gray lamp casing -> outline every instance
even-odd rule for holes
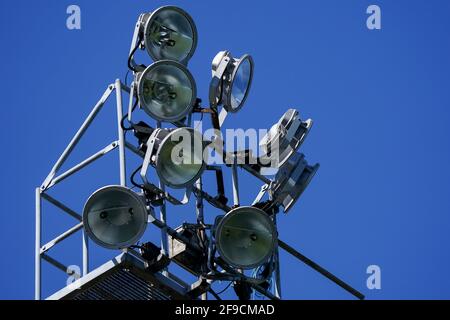
[[[197,44],[198,35],[196,26],[192,18],[187,12],[180,8],[175,6],[163,6],[150,13],[144,14],[141,19],[144,46],[147,52],[154,61],[165,60],[171,60],[179,62],[186,65],[195,52]]]
[[[268,132],[260,141],[260,147],[265,154],[261,157],[264,158],[264,162],[270,162],[270,167],[279,168],[285,164],[294,153],[298,150],[305,140],[314,122],[310,119],[303,121],[300,119],[298,111],[294,109],[288,109],[280,119]]]
[[[113,185],[101,188],[93,193],[88,199],[83,210],[83,222],[84,228],[89,237],[96,243],[101,246],[110,249],[120,249],[128,247],[138,241],[142,236],[146,229],[149,213],[144,197],[125,187]]]
[[[269,193],[277,205],[281,205],[286,213],[290,210],[307,187],[316,173],[320,166],[318,163],[311,167],[304,158],[304,155],[299,153],[295,153],[282,166],[277,173],[274,180],[269,189]]]
[[[174,122],[182,119],[191,113],[197,97],[197,92],[195,80],[187,68],[178,62],[167,60],[162,60],[154,63],[141,72],[136,75],[137,89],[137,93],[140,107],[151,117],[159,121]]]
[[[200,133],[192,128],[185,127],[170,130],[162,129],[155,129],[149,138],[147,145],[146,155],[144,160],[148,160],[155,168],[157,173],[163,184],[176,189],[180,189],[190,187],[196,182],[206,168],[207,154],[205,151],[206,145]],[[172,159],[174,147],[181,151],[182,154],[177,154],[175,159]],[[183,150],[188,150],[190,154],[185,154]],[[190,142],[184,139],[189,136]],[[140,174],[147,174],[146,170]]]
[[[262,210],[258,208],[243,206],[231,210],[224,216],[217,219],[214,230],[214,234],[216,241],[216,246],[221,258],[230,265],[236,268],[243,269],[253,269],[268,261],[274,251],[277,239],[277,232],[274,224],[271,218]]]
[[[253,78],[254,64],[252,57],[247,54],[238,59],[233,57],[229,51],[220,51],[215,57],[212,62],[212,79],[210,84],[209,95],[210,104],[214,107],[222,104],[226,111],[232,113],[238,112],[243,106],[248,96]],[[237,88],[235,86],[239,81],[238,77],[242,75],[246,77],[245,85],[245,89],[241,94],[240,100],[235,98]],[[240,73],[244,66],[248,66],[248,73]],[[237,100],[238,105],[234,104]]]

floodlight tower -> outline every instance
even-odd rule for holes
[[[73,275],[73,271],[49,255],[50,249],[78,231],[82,231],[83,272],[78,280],[52,295],[48,299],[208,299],[207,292],[217,299],[221,297],[212,289],[215,282],[226,281],[233,285],[239,299],[248,300],[256,293],[271,299],[281,299],[281,285],[279,248],[283,249],[360,299],[363,295],[279,239],[277,216],[281,208],[286,213],[292,208],[316,174],[320,165],[309,165],[299,150],[312,126],[312,120],[301,121],[298,111],[290,108],[260,142],[264,154],[254,158],[251,150],[237,150],[224,152],[225,141],[221,140],[221,128],[228,115],[238,113],[246,102],[253,78],[254,62],[248,53],[236,59],[229,51],[220,51],[212,60],[212,78],[209,88],[209,107],[202,106],[197,94],[196,82],[187,66],[197,46],[197,31],[193,19],[183,9],[172,6],[164,6],[152,12],[141,14],[136,23],[127,63],[133,78],[130,87],[118,80],[109,86],[62,154],[43,183],[36,191],[36,299],[41,299],[41,259],[45,260],[66,273]],[[49,194],[51,188],[115,149],[119,150],[119,184],[101,186],[85,202],[82,214],[77,213]],[[116,91],[117,139],[69,170],[57,175],[60,169],[113,91]],[[78,220],[78,224],[46,244],[41,244],[41,200],[46,200]],[[238,167],[243,169],[264,184],[252,204],[241,203],[239,188]],[[121,254],[94,270],[89,270],[88,238],[102,248],[120,250]],[[171,207],[187,205],[193,194],[196,204],[191,221],[175,228],[168,225],[166,217]],[[209,114],[215,134],[213,139],[208,140],[192,126],[193,114]],[[202,176],[205,171],[215,171],[217,195],[212,195],[204,190]],[[191,284],[169,272],[172,263],[177,264],[199,279]],[[149,224],[161,230],[161,246],[141,239]],[[126,150],[139,156],[142,163],[130,176],[126,176]],[[233,199],[231,205],[225,195],[223,169],[231,169]],[[140,49],[146,51],[154,63],[147,65],[136,62],[136,52]],[[207,155],[212,149],[223,156],[224,165],[209,164]],[[133,115],[142,110],[154,124],[134,120]],[[205,204],[218,208],[223,214],[213,217]],[[124,115],[122,94],[128,94],[128,105]],[[184,190],[184,196],[180,199],[173,195],[173,189]],[[265,170],[277,170],[272,180],[265,176]],[[205,217],[213,218],[214,224],[206,224]],[[127,139],[125,132],[132,132],[135,138]],[[128,177],[133,189],[127,186]]]

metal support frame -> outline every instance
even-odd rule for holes
[[[130,93],[130,102],[133,98],[134,90],[127,87],[117,79],[113,84],[109,85],[106,90],[65,149],[40,187],[36,188],[35,200],[36,204],[35,272],[35,299],[39,301],[42,297],[42,274],[41,265],[44,260],[69,275],[81,277],[62,263],[49,255],[49,251],[55,246],[82,229],[82,278],[89,274],[89,244],[88,237],[83,228],[82,216],[48,193],[49,189],[62,182],[118,147],[119,153],[119,180],[121,186],[126,186],[126,165],[125,150],[127,149],[144,158],[144,153],[126,140],[124,131],[121,125],[123,114],[122,92]],[[118,138],[99,151],[57,176],[58,171],[63,165],[105,104],[114,90],[116,93],[117,131]],[[63,212],[77,220],[78,224],[70,228],[42,246],[42,198]],[[161,229],[161,245],[163,254],[167,254],[168,250],[167,238],[168,234],[184,242],[190,242],[168,226],[166,222],[165,202],[160,209],[160,220],[149,216],[149,222]],[[165,190],[165,186],[160,183],[159,188],[165,194],[168,201],[175,204],[184,204],[189,197],[191,189],[186,192],[185,198],[181,201],[172,197]],[[174,279],[174,275],[163,269],[161,276],[169,279]],[[130,113],[127,118],[131,119]]]
[[[41,223],[41,206],[42,202],[41,197],[40,188],[36,188],[35,197],[36,202],[35,206],[36,210],[35,221],[35,300],[40,300],[41,296],[41,256],[40,252],[41,248],[40,244],[41,242],[41,230],[42,232]]]
[[[118,78],[115,82],[116,97],[117,113],[117,119],[118,135],[119,139],[118,143],[119,147],[119,153],[120,175],[120,182],[121,186],[126,186],[126,167],[125,163],[126,159],[125,158],[125,136],[124,131],[121,125],[121,121],[123,116],[122,95],[122,87],[121,83]]]
[[[274,269],[273,271],[275,279],[274,292],[275,296],[279,299],[281,299],[281,276],[280,265],[279,250],[278,243],[277,241],[275,248],[274,255]],[[273,216],[273,221],[276,229],[278,229],[277,226],[277,222],[276,215]]]
[[[119,178],[121,186],[126,186],[126,165],[125,150],[128,149],[145,159],[141,173],[142,179],[146,181],[145,174],[149,164],[148,154],[144,153],[126,140],[124,131],[121,125],[123,115],[122,92],[130,93],[130,108],[134,93],[134,88],[129,88],[118,80],[109,86],[94,107],[61,155],[40,187],[36,188],[35,195],[35,203],[36,207],[35,216],[35,230],[36,234],[35,243],[35,299],[40,301],[42,293],[41,271],[42,259],[68,274],[73,276],[75,272],[49,255],[49,251],[55,246],[82,229],[82,273],[83,277],[89,274],[89,258],[88,237],[84,231],[81,215],[48,194],[48,190],[60,183],[110,152],[118,148],[119,152]],[[104,105],[114,90],[116,93],[117,130],[118,138],[97,152],[61,174],[57,174]],[[164,204],[160,208],[160,220],[149,216],[149,222],[161,229],[161,250],[164,255],[168,253],[167,239],[169,235],[191,246],[189,239],[185,238],[167,225],[165,200],[175,204],[183,204],[187,202],[190,192],[194,192],[197,198],[196,206],[197,220],[198,224],[204,225],[203,212],[203,199],[226,212],[231,211],[230,207],[222,203],[212,196],[203,191],[201,179],[195,185],[188,189],[182,202],[174,198],[167,193],[164,185],[160,183],[159,188],[147,182],[152,188],[159,189],[165,196]],[[262,288],[256,283],[251,282],[256,279],[249,278],[220,261],[216,263],[233,278],[248,281],[253,288],[272,299],[281,299],[280,269],[278,246],[290,254],[320,273],[360,299],[365,298],[362,294],[279,239],[274,255],[274,270],[275,284],[274,293]],[[42,199],[50,203],[79,222],[42,246]],[[266,184],[255,200],[254,204],[260,200],[267,190],[272,181],[247,165],[238,164],[234,155],[234,161],[232,168],[233,206],[240,206],[237,170],[238,166],[258,178]],[[165,269],[161,275],[169,279],[174,277]],[[210,283],[221,277],[208,279]],[[201,297],[207,299],[206,292]],[[131,111],[127,117],[131,120]],[[207,237],[204,229],[203,236]],[[199,249],[194,246],[195,251]],[[276,220],[274,216],[274,224]]]
[[[361,300],[362,300],[366,297],[362,293],[352,287],[322,267],[296,250],[281,240],[278,240],[278,246],[285,250],[285,251],[304,263],[327,278],[354,296]]]
[[[232,167],[232,177],[233,197],[233,205],[236,207],[240,205],[239,188],[238,179],[237,164],[237,160],[235,155],[234,157],[234,161]]]
[[[204,199],[226,212],[228,212],[232,209],[229,206],[225,205],[203,190],[202,182],[200,178],[195,184],[192,191],[195,193],[197,198],[196,203],[196,211],[198,222],[200,224],[204,223],[203,218],[203,199]],[[153,218],[150,222],[161,229],[162,237],[165,237],[164,233],[168,233],[173,237],[183,242],[188,246],[192,246],[188,238],[186,239],[168,226],[165,222]],[[232,178],[234,202],[235,204],[239,205],[239,194],[237,164],[233,165],[233,173]],[[237,272],[232,269],[223,261],[219,260],[219,265],[226,270],[233,274],[232,278],[228,279],[229,281],[233,281],[237,279],[244,279],[249,281],[253,279],[247,277],[241,273]],[[251,286],[257,291],[269,298],[277,300],[279,296],[273,294],[269,291],[262,288],[252,282]],[[131,144],[126,144],[126,147],[142,158],[148,157],[148,151],[146,155]],[[143,180],[148,183],[145,177],[146,169],[141,171],[141,175]],[[203,299],[207,299],[207,294],[205,293],[200,297]],[[144,160],[144,166],[148,166],[148,161]],[[221,280],[219,279],[210,279],[209,282],[211,283],[216,280]],[[193,250],[199,250],[194,245]],[[211,292],[213,296],[215,296],[212,290]]]
[[[48,252],[55,246],[79,231],[82,230],[82,276],[88,274],[89,270],[89,251],[88,238],[83,229],[82,219],[81,215],[68,207],[60,201],[48,194],[48,191],[57,184],[63,182],[71,176],[118,147],[119,151],[119,171],[120,185],[126,186],[126,171],[125,150],[126,144],[124,131],[121,126],[122,114],[123,107],[122,102],[122,92],[130,93],[130,89],[119,81],[121,80],[116,80],[114,84],[109,85],[100,99],[95,105],[81,126],[56,162],[40,187],[36,188],[35,197],[35,299],[39,301],[42,297],[42,272],[41,268],[43,259],[44,260],[72,276],[73,271],[69,270],[65,265],[49,255]],[[58,171],[64,164],[107,101],[114,90],[116,93],[118,140],[114,141],[99,151],[57,176]],[[43,199],[50,203],[78,221],[78,224],[60,234],[42,246],[42,201]]]
[[[201,194],[199,194],[196,198],[196,211],[197,223],[201,225],[204,225],[204,219],[203,202],[203,198]],[[203,190],[203,186],[202,179],[201,176],[196,182],[196,188],[201,191]],[[201,229],[200,232],[200,236],[202,241],[204,241],[206,237],[205,229]],[[203,300],[207,300],[207,294],[206,292],[202,294],[201,299]],[[199,280],[201,281],[202,279],[200,276]]]

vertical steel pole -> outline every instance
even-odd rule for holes
[[[35,195],[35,204],[36,208],[35,217],[35,300],[41,300],[41,256],[40,252],[41,246],[41,195],[40,188],[36,188]]]
[[[238,178],[237,167],[237,160],[235,156],[234,158],[234,162],[232,166],[232,178],[233,194],[234,206],[239,206],[240,202],[239,195]]]
[[[167,232],[166,228],[161,228],[161,245],[162,253],[168,255],[168,243]],[[160,206],[160,221],[161,221],[165,224],[167,223],[166,210],[166,204],[164,199],[164,203]],[[161,181],[159,184],[159,188],[165,193],[165,186]]]
[[[89,254],[88,241],[89,239],[85,231],[83,229],[82,236],[82,254],[83,258],[82,275],[84,276],[88,274],[89,272]]]
[[[125,142],[124,131],[121,125],[121,121],[123,116],[122,97],[122,87],[121,83],[118,78],[115,82],[116,97],[117,105],[117,113],[118,135],[119,151],[120,173],[120,182],[121,186],[126,186],[126,178],[125,155]]]
[[[278,241],[275,248],[274,256],[275,260],[275,271],[274,269],[275,275],[275,287],[274,285],[275,291],[275,296],[280,299],[281,299],[281,276],[279,258],[279,254]],[[273,221],[276,228],[277,230],[277,224],[276,213],[273,217]]]
[[[196,188],[200,191],[197,197],[196,198],[196,209],[197,223],[203,225],[204,223],[204,218],[203,201],[202,192],[203,188],[201,176],[196,182]],[[203,228],[200,232],[200,237],[202,241],[205,241],[206,234],[204,229]],[[206,300],[208,299],[207,295],[207,291],[201,295],[201,300]]]
[[[237,162],[237,158],[238,157],[234,156],[234,161],[232,167],[232,179],[233,195],[233,199],[234,205],[235,207],[240,205],[239,190],[238,181]],[[242,274],[244,273],[244,270],[242,269],[237,269],[237,273],[238,272]]]
[[[168,239],[167,230],[165,227],[161,228],[161,252],[166,255],[169,255],[168,248]],[[162,200],[164,201],[160,207],[160,221],[161,221],[165,224],[167,224],[166,209],[166,200]],[[165,193],[165,186],[160,180],[159,184],[159,188]],[[163,275],[168,276],[168,272],[167,268],[163,270]],[[157,128],[161,128],[161,123],[159,120],[157,123]]]

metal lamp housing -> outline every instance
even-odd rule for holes
[[[238,59],[232,57],[231,53],[228,51],[221,51],[214,57],[212,64],[212,79],[210,85],[210,104],[215,106],[218,105],[223,105],[226,111],[233,113],[238,112],[243,106],[249,93],[253,77],[254,63],[252,57],[247,54]]]
[[[275,168],[279,168],[285,164],[294,153],[298,150],[305,140],[313,124],[313,120],[311,119],[304,121],[300,119],[298,110],[293,109],[288,109],[280,119],[268,132],[260,141],[260,147],[265,154],[265,156],[272,160],[270,166]]]
[[[182,119],[192,112],[192,109],[196,100],[197,94],[196,84],[192,75],[185,66],[177,62],[169,60],[161,60],[150,65],[142,72],[137,74],[137,91],[140,107],[151,117],[159,121],[174,122]]]
[[[89,237],[96,243],[101,246],[110,249],[120,249],[128,247],[138,241],[142,236],[146,229],[149,213],[144,198],[126,187],[113,185],[104,187],[96,191],[90,196],[85,205],[83,211],[83,222],[84,228]]]
[[[258,208],[243,206],[231,210],[224,216],[216,221],[216,225],[214,231],[217,249],[222,259],[230,265],[236,268],[245,269],[253,269],[268,261],[274,251],[277,239],[277,234],[275,226],[271,218],[262,210]]]
[[[176,189],[186,188],[192,185],[202,174],[206,167],[206,160],[207,153],[204,152],[205,146],[202,135],[197,131],[192,128],[179,128],[172,130],[156,129],[155,133],[150,138],[153,142],[151,161],[155,167],[157,173],[163,184]],[[186,141],[185,137],[189,137]]]
[[[280,169],[276,175],[269,192],[276,203],[282,206],[286,214],[291,209],[307,187],[316,173],[320,166],[318,163],[311,167],[304,158],[304,154],[296,153],[288,159]]]
[[[194,53],[197,45],[198,34],[195,23],[190,15],[179,7],[173,6],[163,6],[152,12],[144,15],[143,22],[143,37],[144,45],[149,55],[154,61],[165,60],[173,60],[186,65]]]

